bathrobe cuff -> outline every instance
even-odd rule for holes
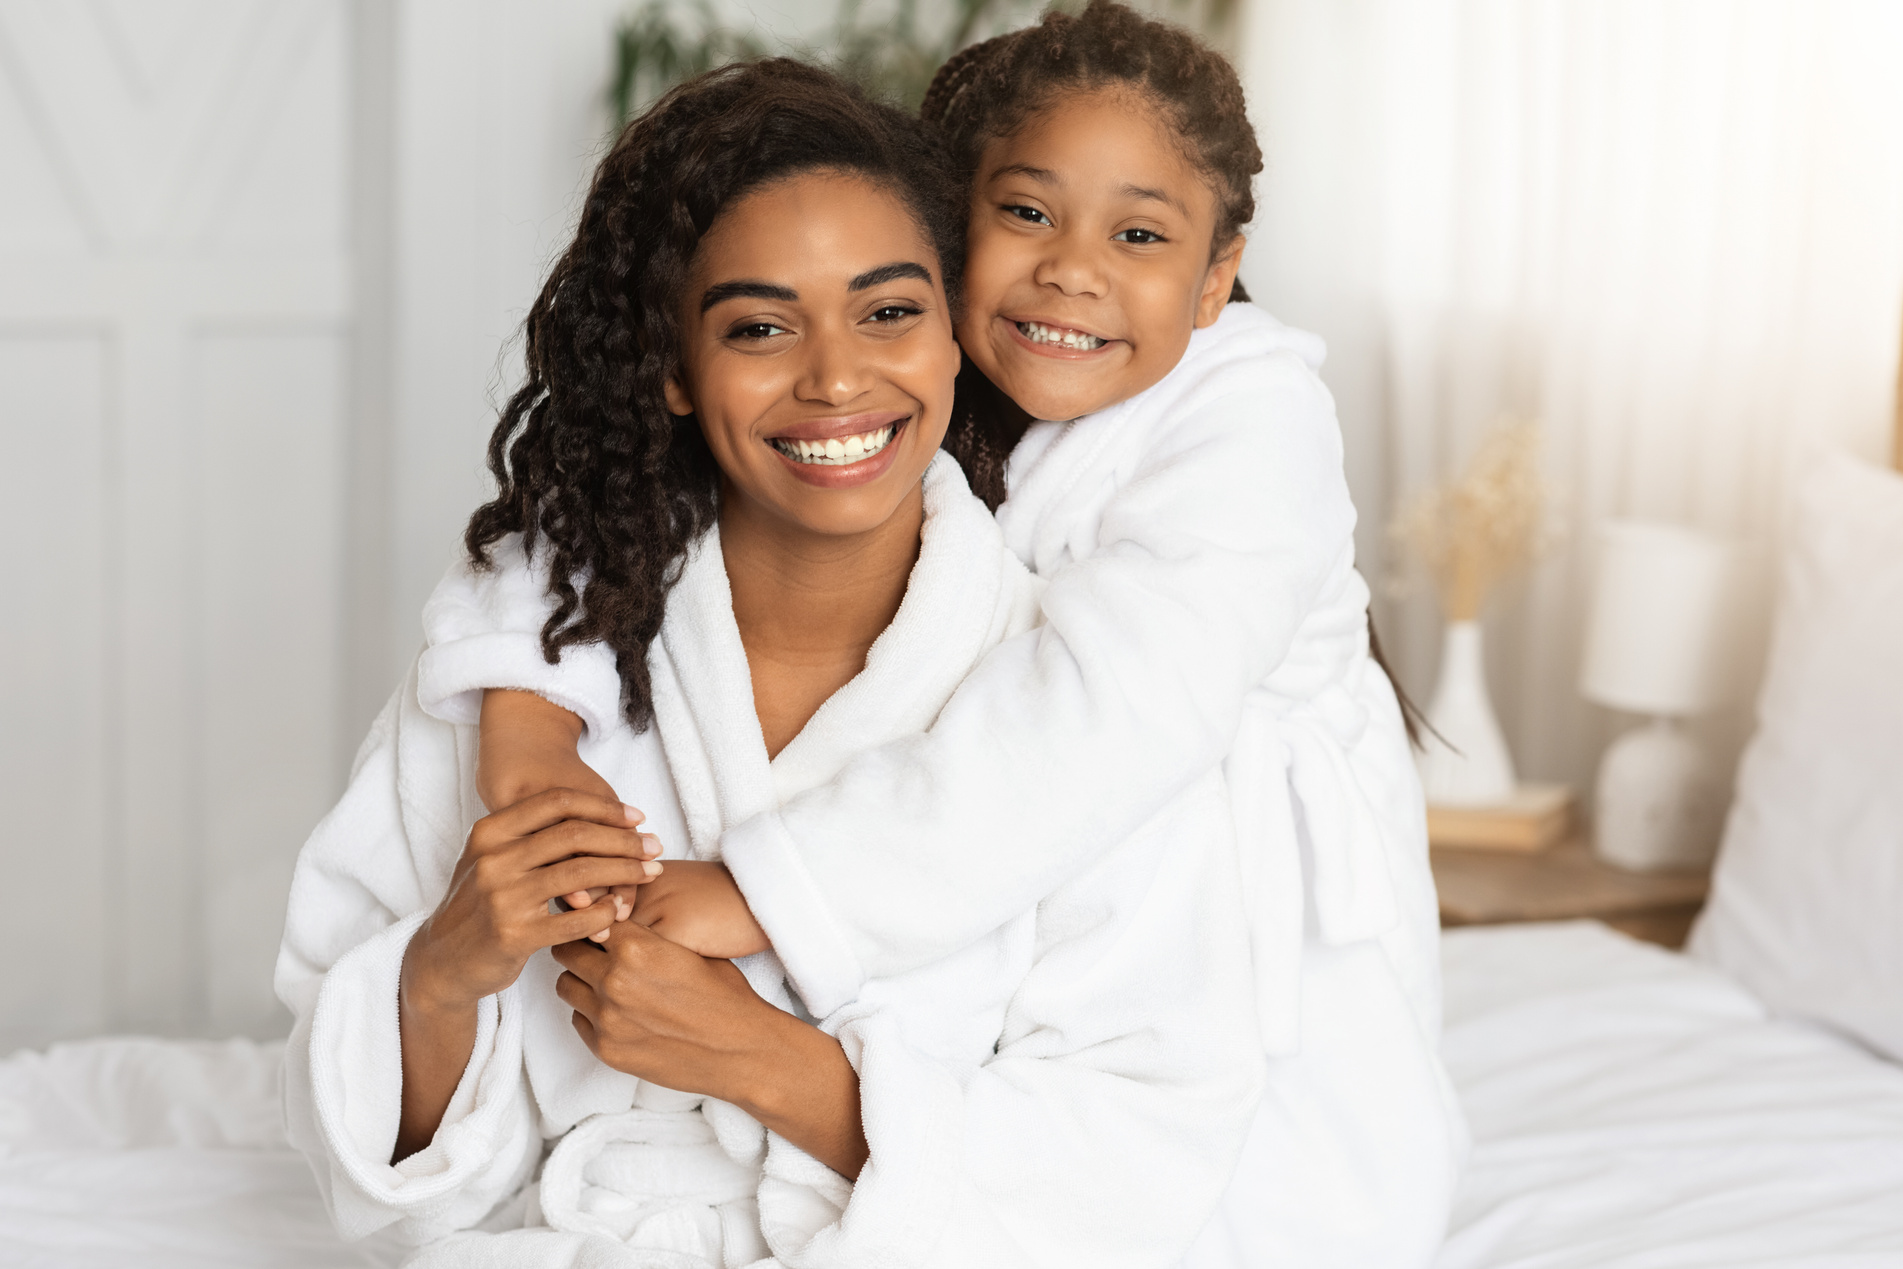
[[[969,1184],[962,1126],[965,1108],[962,1084],[949,1068],[910,1047],[876,1016],[847,1023],[837,1037],[861,1079],[861,1119],[870,1154],[856,1182],[849,1181],[776,1134],[771,1134],[760,1194],[762,1231],[782,1263],[798,1265],[859,1264],[901,1267],[941,1263],[945,1230],[955,1210],[981,1223],[989,1217],[963,1201]]]
[[[309,1052],[313,1107],[332,1170],[333,1217],[345,1238],[357,1238],[401,1219],[422,1237],[475,1223],[501,1197],[519,1186],[539,1152],[522,1085],[521,1018],[510,993],[484,998],[478,1005],[478,1026],[471,1056],[433,1140],[427,1148],[392,1165],[401,1107],[402,1074],[398,990],[403,958],[411,938],[429,914],[425,910],[381,931],[340,959],[324,978],[313,1014]]]
[[[600,642],[564,647],[558,662],[551,666],[544,658],[538,633],[491,631],[431,645],[421,653],[418,670],[418,699],[424,711],[437,719],[456,725],[475,725],[479,721],[483,690],[495,688],[531,692],[580,717],[590,735],[599,737],[611,731],[619,721],[622,684],[612,650]]]
[[[823,1018],[856,998],[867,977],[848,937],[801,858],[777,811],[757,816],[724,833],[720,855],[810,1013]]]

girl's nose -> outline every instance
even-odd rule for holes
[[[1107,276],[1097,244],[1085,242],[1070,234],[1055,235],[1049,249],[1034,272],[1034,281],[1040,285],[1053,287],[1065,295],[1101,298],[1107,293]]]

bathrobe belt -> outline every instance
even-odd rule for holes
[[[1367,725],[1368,712],[1341,683],[1296,704],[1262,687],[1248,697],[1235,745],[1225,764],[1249,904],[1259,1020],[1265,1049],[1272,1057],[1298,1052],[1302,947],[1307,937],[1335,947],[1378,938],[1397,924],[1399,913],[1381,822],[1359,780],[1351,754]],[[1303,841],[1308,843],[1308,867],[1303,864]]]

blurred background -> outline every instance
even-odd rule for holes
[[[14,518],[0,567],[0,1049],[101,1032],[270,1036],[287,1025],[269,987],[290,868],[304,837],[341,790],[356,743],[420,644],[418,611],[486,488],[481,448],[517,366],[512,339],[616,121],[675,75],[727,56],[789,49],[836,62],[903,99],[960,43],[1031,19],[1034,4],[731,0],[630,7],[619,0],[0,0],[0,446]],[[1201,28],[1240,65],[1268,161],[1243,274],[1258,303],[1325,337],[1378,618],[1405,686],[1430,693],[1443,625],[1429,588],[1409,584],[1387,526],[1408,497],[1458,472],[1503,418],[1538,421],[1551,508],[1547,551],[1485,611],[1494,702],[1522,774],[1585,786],[1618,720],[1576,692],[1592,528],[1629,515],[1717,532],[1745,543],[1762,584],[1792,474],[1823,445],[1887,460],[1903,303],[1903,4],[1883,0],[1208,0],[1155,8]],[[1764,622],[1761,606],[1737,620],[1728,705],[1700,723],[1729,762],[1744,733]]]

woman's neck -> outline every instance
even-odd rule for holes
[[[897,614],[919,551],[924,514],[922,486],[879,529],[851,537],[811,534],[726,491],[720,514],[721,544],[739,633],[748,659],[756,710],[769,757],[774,757],[794,738],[820,706],[864,668],[867,651]]]

